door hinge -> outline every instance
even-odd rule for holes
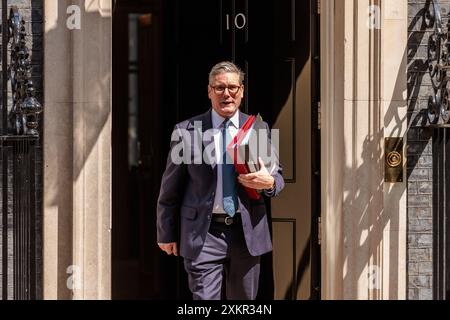
[[[321,130],[321,104],[320,100],[317,104],[317,126],[318,130]]]
[[[321,234],[321,229],[322,231],[321,222],[321,217],[318,217],[318,237],[317,235],[318,243],[319,247],[321,244],[321,239],[322,241]]]

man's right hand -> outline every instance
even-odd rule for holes
[[[172,255],[173,253],[175,256],[179,256],[178,255],[177,243],[173,242],[175,243],[158,243],[158,245],[160,248],[162,250],[168,254],[168,255]]]

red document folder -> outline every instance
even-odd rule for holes
[[[227,151],[234,163],[235,169],[238,174],[247,174],[259,170],[258,160],[250,157],[248,150],[243,144],[244,140],[248,142],[249,138],[248,136],[252,133],[251,129],[255,127],[254,126],[256,121],[256,116],[250,116],[227,147]],[[248,195],[252,199],[257,200],[261,197],[258,191],[254,189],[250,188],[244,187]]]

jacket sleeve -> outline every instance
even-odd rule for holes
[[[279,194],[283,189],[285,185],[284,179],[282,175],[282,168],[281,164],[278,164],[278,168],[272,174],[275,180],[275,187],[271,189],[267,190],[264,190],[264,194],[268,197],[272,198],[278,196]],[[271,132],[269,127],[267,123],[264,123],[268,134],[269,142],[271,141]]]
[[[157,204],[157,243],[170,243],[178,241],[177,227],[179,219],[180,206],[183,199],[187,173],[186,164],[183,163],[179,164],[173,161],[171,156],[175,147],[179,146],[182,141],[172,141],[169,153],[167,159],[166,168],[162,178],[159,196]],[[174,132],[179,129],[175,126]]]

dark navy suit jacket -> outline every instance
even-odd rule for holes
[[[157,207],[157,243],[165,243],[178,242],[181,256],[193,260],[198,256],[203,246],[211,221],[217,181],[217,165],[213,166],[202,161],[202,164],[175,164],[171,159],[169,151],[166,169],[163,175]],[[269,230],[265,204],[263,199],[255,200],[249,199],[242,185],[237,182],[239,208],[241,213],[242,225],[248,250],[252,256],[259,256],[272,250],[272,243]],[[186,129],[189,134],[194,134],[194,121],[201,121],[203,132],[212,128],[211,108],[208,112],[177,124],[174,129]],[[284,187],[281,165],[278,170],[271,174],[275,177],[276,188],[271,193],[265,192],[267,196],[272,197],[277,196]],[[239,126],[241,127],[249,116],[240,111]],[[213,141],[213,137],[210,141],[202,141],[205,148]],[[175,146],[178,142],[172,142],[171,149]],[[178,222],[180,227],[178,233]],[[264,123],[268,130],[268,125]]]

